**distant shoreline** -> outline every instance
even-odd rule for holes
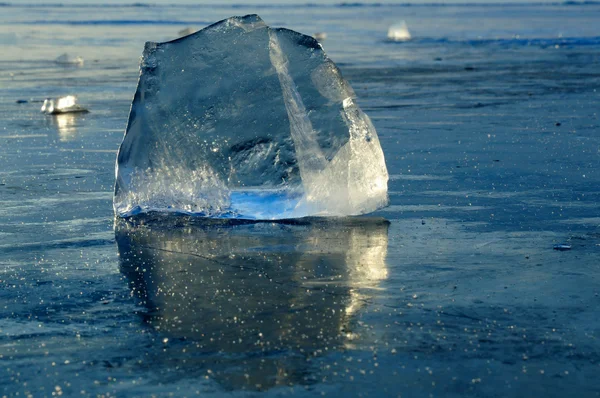
[[[53,8],[62,7],[85,8],[129,8],[138,7],[142,8],[159,7],[168,7],[177,8],[181,7],[192,8],[240,8],[244,7],[265,8],[286,8],[309,7],[313,8],[382,7],[488,7],[515,6],[519,7],[542,6],[579,6],[600,5],[600,1],[593,0],[587,1],[520,1],[516,0],[510,1],[484,2],[480,0],[471,2],[465,1],[411,2],[335,2],[320,4],[309,2],[288,2],[280,0],[273,2],[268,0],[263,3],[250,3],[246,4],[237,2],[215,4],[208,2],[198,4],[197,2],[189,3],[184,0],[174,2],[166,1],[122,3],[97,3],[79,2],[79,0],[67,0],[63,2],[41,2],[31,1],[26,3],[0,2],[0,7],[26,8],[31,7],[46,7]]]

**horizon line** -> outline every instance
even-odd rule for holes
[[[520,1],[516,0],[488,2],[481,0],[470,2],[466,1],[448,2],[441,1],[413,2],[340,2],[328,4],[321,4],[313,2],[295,3],[253,3],[245,4],[241,3],[217,4],[193,4],[180,2],[158,3],[149,2],[115,3],[99,3],[55,2],[34,2],[26,3],[0,2],[0,7],[32,8],[37,7],[112,8],[128,8],[175,7],[204,8],[208,7],[227,8],[246,8],[250,7],[263,8],[295,8],[300,7],[323,8],[382,7],[429,7],[434,6],[453,7],[476,6],[492,7],[497,6],[577,6],[600,5],[600,0],[592,0],[538,1]]]

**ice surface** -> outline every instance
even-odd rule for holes
[[[401,21],[400,23],[390,26],[388,30],[388,39],[395,41],[407,41],[411,39],[411,35],[405,22],[406,21]]]
[[[319,215],[324,216],[356,215],[371,212],[387,204],[387,170],[377,134],[370,120],[356,104],[353,90],[315,39],[290,30],[269,28],[257,15],[229,18],[188,36],[166,43],[147,43],[142,57],[140,78],[132,105],[126,133],[117,158],[114,206],[117,215],[126,216],[149,211],[166,211],[190,213],[211,217],[259,219],[280,219]]]

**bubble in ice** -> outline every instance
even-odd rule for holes
[[[411,35],[405,22],[406,21],[402,21],[398,23],[390,26],[388,30],[388,39],[395,41],[407,41],[411,39]]]
[[[229,18],[185,37],[166,43],[146,43],[140,67],[141,73],[131,109],[126,132],[117,157],[114,208],[117,215],[124,217],[151,211],[184,213],[216,218],[279,219],[313,216],[339,216],[369,213],[387,204],[387,172],[382,149],[375,129],[368,116],[357,106],[354,91],[314,38],[286,29],[269,27],[256,15]]]

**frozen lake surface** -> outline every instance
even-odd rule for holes
[[[0,395],[13,396],[164,396],[281,395],[322,396],[600,396],[600,214],[599,165],[600,147],[600,4],[425,6],[150,6],[0,5],[0,301]],[[390,206],[367,217],[328,220],[312,219],[281,223],[251,223],[150,215],[127,222],[113,219],[112,199],[115,160],[138,77],[138,63],[145,40],[166,41],[186,27],[200,28],[223,18],[257,12],[270,26],[284,26],[304,33],[327,32],[324,48],[356,90],[359,104],[376,126],[389,169]],[[38,102],[16,103],[75,93],[90,114],[44,116]],[[388,42],[387,27],[405,20],[413,38],[406,42]],[[64,66],[53,62],[61,53],[84,57],[83,66]],[[570,244],[571,251],[552,250],[555,244]]]

